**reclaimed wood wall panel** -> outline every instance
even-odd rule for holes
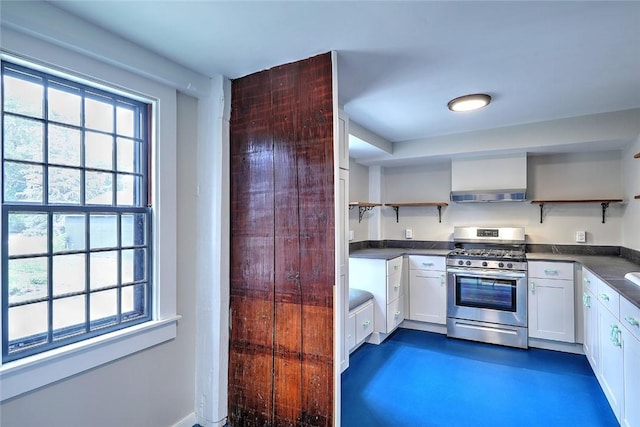
[[[277,67],[232,81],[231,152],[231,320],[229,374],[229,422],[231,426],[333,426],[333,287],[335,282],[333,123],[332,73],[331,54],[324,55]]]

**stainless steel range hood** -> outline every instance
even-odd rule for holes
[[[513,202],[526,200],[526,189],[506,189],[504,190],[488,190],[466,191],[452,191],[450,197],[451,201],[460,203],[481,202]]]
[[[484,202],[520,202],[526,200],[527,174],[527,153],[503,155],[475,158],[464,158],[452,159],[452,183],[450,197],[450,201],[459,203]]]

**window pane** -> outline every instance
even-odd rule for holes
[[[117,138],[117,169],[121,172],[138,172],[139,168],[136,163],[137,163],[140,155],[138,151],[139,143],[136,142],[130,139],[122,138]]]
[[[85,98],[85,126],[88,128],[109,132],[113,132],[113,120],[114,108],[112,104],[88,98]]]
[[[81,123],[81,106],[82,98],[77,94],[55,88],[49,87],[48,92],[48,111],[49,119],[52,120],[79,126]]]
[[[107,252],[96,252],[90,254],[90,287],[92,290],[115,285],[118,283],[118,264],[117,251],[109,251]]]
[[[4,196],[5,202],[20,202],[43,203],[43,167],[39,166],[23,164],[11,162],[5,162],[4,175]]]
[[[18,255],[41,254],[47,253],[47,213],[25,213],[9,212],[8,217],[8,231],[9,235],[8,252],[10,256]]]
[[[90,214],[90,249],[116,247],[118,234],[117,231],[117,215],[109,214]]]
[[[40,344],[47,342],[48,322],[48,310],[46,302],[42,302],[10,308],[8,317],[9,327],[9,342],[30,337],[33,339],[25,344],[29,346]]]
[[[112,175],[111,173],[97,172],[85,172],[85,194],[86,204],[92,204],[113,205],[113,188]]]
[[[122,250],[122,283],[125,284],[146,280],[146,251],[143,249],[137,249],[133,250]]]
[[[48,137],[49,163],[73,166],[81,166],[81,134],[79,130],[49,124]]]
[[[135,190],[134,183],[134,177],[130,175],[117,174],[117,182],[118,190],[116,195],[117,197],[117,205],[122,206],[134,206],[134,194]]]
[[[53,204],[56,203],[60,203],[76,205],[80,204],[80,189],[81,173],[79,169],[49,167],[48,184],[48,202]]]
[[[8,111],[36,117],[43,118],[43,86],[40,84],[15,78],[11,76],[4,76],[4,109]]]
[[[4,116],[5,121],[4,134],[4,159],[23,160],[37,162],[43,162],[43,145],[44,125],[38,121],[16,117],[8,116]]]
[[[118,312],[117,307],[117,289],[112,289],[90,294],[90,312],[91,328],[92,330],[107,326],[116,322],[116,317]]]
[[[34,257],[36,258],[10,259],[8,262],[8,286],[9,304],[13,304],[26,301],[47,297],[48,295],[47,279],[48,275],[46,257]]]
[[[58,213],[54,215],[54,252],[65,250],[84,250],[86,246],[85,243],[85,215],[81,214],[67,213]],[[56,233],[59,233],[57,240],[56,238]]]
[[[55,300],[53,302],[53,321],[54,339],[61,339],[81,333],[85,333],[85,325],[86,313],[85,296],[83,295]]]
[[[124,247],[128,246],[141,245],[145,244],[146,227],[145,214],[124,214],[121,218],[121,232],[122,230],[121,245]]]
[[[146,292],[147,286],[146,284],[139,284],[137,285],[128,286],[122,288],[121,304],[121,312],[124,318],[128,320],[147,314],[146,303],[147,296]]]
[[[53,257],[52,267],[53,295],[57,296],[77,292],[85,291],[85,254],[70,254],[68,255],[58,255]]]
[[[89,168],[112,170],[113,168],[113,140],[112,136],[91,132],[86,132],[85,137],[85,166]]]
[[[116,109],[117,130],[117,134],[123,136],[134,137],[134,130],[135,126],[134,117],[134,111],[130,108],[125,107],[119,104]]]

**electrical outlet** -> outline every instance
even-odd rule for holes
[[[406,229],[405,232],[405,238],[408,239],[412,239],[412,229]]]
[[[576,242],[579,243],[585,243],[586,241],[586,231],[577,231],[576,234]]]

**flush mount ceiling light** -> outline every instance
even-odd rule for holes
[[[484,107],[488,105],[491,101],[491,96],[484,94],[471,94],[455,98],[448,103],[449,110],[456,112],[464,112],[476,110]]]

